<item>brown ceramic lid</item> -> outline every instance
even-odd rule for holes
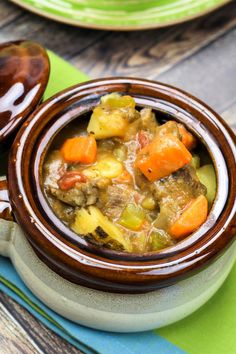
[[[29,41],[25,41],[21,41],[9,42],[0,44],[0,143],[6,140],[22,123],[35,108],[40,101],[44,92],[48,81],[50,69],[49,59],[45,49],[37,43]]]

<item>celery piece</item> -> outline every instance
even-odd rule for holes
[[[149,237],[149,245],[150,251],[162,250],[161,249],[171,246],[173,243],[171,236],[168,233],[163,230],[159,229],[152,232]]]
[[[214,200],[216,194],[216,190],[217,184],[215,170],[212,164],[208,164],[201,167],[196,171],[198,177],[201,183],[206,186],[207,190],[207,194],[206,196],[208,200],[210,206],[211,206]]]
[[[196,169],[200,168],[200,158],[197,154],[193,154],[192,157],[192,159],[190,163],[191,166]]]
[[[135,101],[132,97],[127,95],[121,96],[120,94],[116,93],[112,93],[106,95],[101,98],[101,105],[110,109],[131,108],[135,108]]]

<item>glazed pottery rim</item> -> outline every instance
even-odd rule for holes
[[[104,262],[113,267],[117,265],[117,269],[122,269],[122,265],[127,269],[136,269],[140,267],[144,270],[160,268],[159,277],[161,273],[162,268],[168,269],[169,266],[182,264],[191,259],[199,265],[203,265],[217,255],[233,241],[235,235],[231,234],[227,239],[222,237],[217,249],[213,247],[215,241],[219,241],[219,234],[222,235],[222,228],[217,231],[215,220],[209,219],[220,202],[219,193],[219,183],[216,201],[206,223],[195,233],[183,241],[176,245],[162,251],[146,254],[137,255],[133,256],[129,254],[105,251],[105,257],[96,251],[96,247],[90,246],[87,248],[78,248],[63,238],[52,235],[48,227],[43,224],[35,213],[32,207],[32,199],[29,201],[27,192],[24,187],[25,182],[21,176],[21,170],[22,156],[27,161],[27,149],[23,141],[33,130],[40,120],[40,114],[44,114],[53,107],[53,105],[78,96],[82,92],[91,90],[95,92],[99,91],[99,97],[107,92],[117,91],[115,89],[107,91],[108,87],[119,85],[126,85],[126,90],[121,91],[132,95],[132,85],[136,85],[140,88],[146,88],[163,91],[168,98],[185,99],[187,105],[198,109],[198,113],[215,119],[225,131],[220,133],[226,140],[225,135],[228,135],[228,140],[231,140],[231,148],[235,147],[235,138],[231,131],[219,116],[206,105],[199,100],[183,91],[169,85],[147,80],[134,78],[105,78],[103,79],[93,80],[82,84],[76,85],[60,92],[48,100],[37,109],[26,122],[18,134],[12,149],[9,167],[9,188],[11,200],[13,201],[13,209],[18,222],[27,230],[27,224],[31,223],[31,229],[35,227],[42,232],[44,236],[52,247],[57,247],[60,251],[77,260],[81,261],[81,257],[88,260],[104,266]],[[230,209],[236,208],[235,202],[230,206],[227,197],[231,195],[231,202],[233,190],[229,190],[216,221],[222,220],[222,213],[223,209],[227,209],[229,215],[224,222],[224,228],[227,228],[227,221],[230,216],[231,218],[228,223],[235,222],[235,214],[230,213]],[[40,253],[40,239],[34,236],[34,232],[27,238],[37,249]],[[42,221],[45,217],[40,210],[36,210],[40,215]],[[35,156],[39,167],[40,161],[39,154]],[[219,170],[214,160],[217,175],[219,176]],[[210,235],[212,229],[215,229],[215,235]],[[112,253],[118,254],[118,257],[111,257]],[[198,232],[204,230],[201,234]],[[189,270],[186,264],[186,270]],[[58,133],[61,128],[56,131]],[[189,262],[190,269],[192,267]],[[144,97],[147,97],[144,92]]]

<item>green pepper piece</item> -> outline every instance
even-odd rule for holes
[[[168,233],[163,230],[159,229],[152,232],[149,237],[149,247],[150,251],[154,251],[163,249],[170,246],[174,243],[171,237]]]
[[[131,230],[137,231],[140,230],[141,227],[145,219],[145,214],[141,207],[135,205],[131,203],[126,206],[121,215],[119,222],[121,225]]]

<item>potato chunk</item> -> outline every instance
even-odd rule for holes
[[[76,218],[72,228],[75,232],[80,234],[89,236],[93,236],[95,242],[104,246],[126,251],[131,251],[131,244],[129,240],[125,238],[121,229],[110,221],[98,208],[94,206],[90,206],[87,210],[83,208],[77,211]]]
[[[96,139],[103,139],[111,137],[124,137],[127,128],[129,124],[128,120],[124,113],[118,110],[107,110],[99,106],[94,109],[94,110],[89,122],[87,129],[88,133],[93,133]]]
[[[97,163],[97,164],[94,165],[84,170],[83,173],[85,176],[91,179],[93,178],[102,177],[111,178],[109,179],[115,178],[121,175],[123,171],[123,167],[122,163],[112,156],[107,154],[103,159],[99,159]]]
[[[138,113],[135,109],[135,100],[130,96],[122,96],[117,93],[114,93],[103,96],[101,99],[100,105],[95,108],[91,117],[89,123],[87,130],[89,133],[93,133],[96,139],[103,139],[111,137],[124,137],[125,133],[130,122],[137,117]]]

